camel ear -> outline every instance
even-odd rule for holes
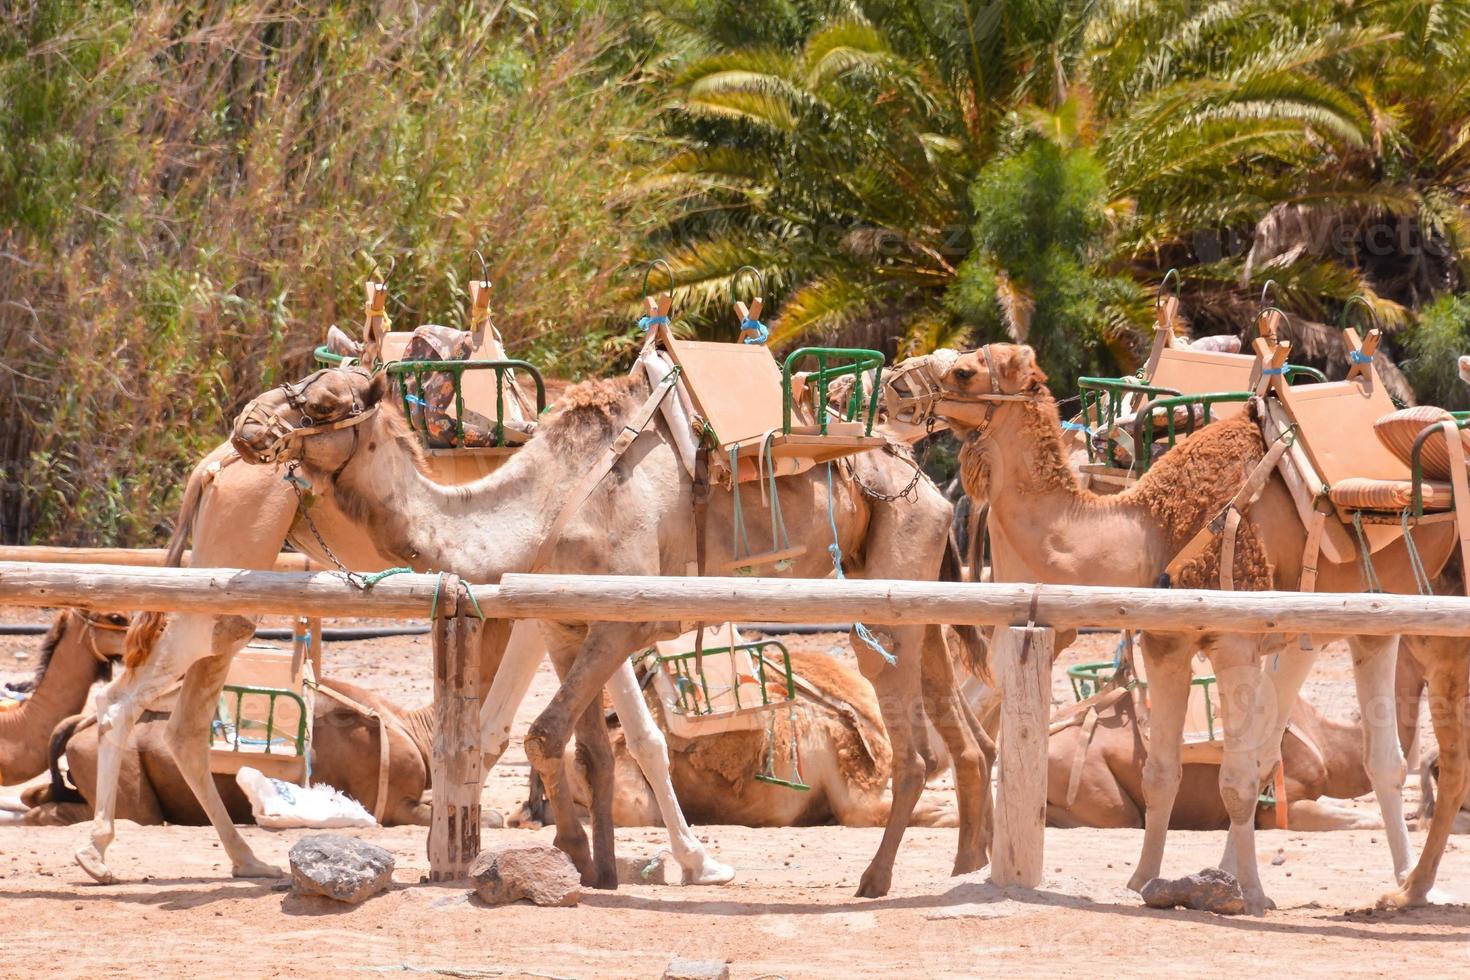
[[[364,407],[370,407],[377,404],[387,395],[389,387],[388,373],[384,370],[380,370],[373,375],[363,394],[363,401]]]
[[[997,359],[996,369],[1002,383],[1002,390],[1014,393],[1028,393],[1036,391],[1046,383],[1047,377],[1037,364],[1035,352],[1029,345],[1018,345],[1008,349],[1005,356]]]

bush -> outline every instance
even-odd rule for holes
[[[1402,370],[1410,382],[1420,403],[1440,406],[1452,411],[1470,410],[1470,386],[1460,379],[1457,372],[1458,358],[1470,353],[1470,295],[1445,295],[1422,309],[1419,321],[1400,342],[1405,355],[1401,363]]]

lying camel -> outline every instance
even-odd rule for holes
[[[296,385],[262,394],[237,420],[232,441],[261,463],[284,444],[316,493],[334,496],[379,550],[417,568],[447,568],[473,581],[495,582],[508,572],[529,570],[682,575],[699,552],[709,569],[732,562],[735,493],[713,492],[708,499],[703,550],[694,531],[695,485],[680,460],[679,441],[690,434],[653,418],[672,374],[645,358],[646,376],[584,383],[573,389],[533,437],[504,467],[478,482],[449,491],[423,477],[420,446],[398,416],[376,410],[387,388],[383,378],[351,370],[319,371]],[[525,738],[526,753],[547,784],[557,825],[557,845],[571,856],[587,885],[616,888],[612,812],[614,766],[598,694],[634,651],[682,632],[677,623],[572,622],[542,625],[563,684]],[[920,721],[928,714],[948,745],[956,775],[960,830],[954,873],[976,870],[987,860],[988,761],[976,726],[959,705],[951,666],[939,627],[896,627],[879,631],[877,644],[852,637],[861,671],[880,691],[879,705],[893,748],[893,803],[878,852],[861,878],[859,896],[886,895],[903,830],[923,788],[927,742]],[[833,573],[829,542],[841,558],[877,577],[936,579],[941,572],[952,508],[930,481],[912,478],[914,465],[884,451],[780,479],[776,491],[791,541],[813,545],[792,560],[794,576],[823,577]],[[578,820],[562,758],[574,729],[593,772],[593,847]],[[556,506],[615,445],[624,452],[609,476],[592,488],[564,523]],[[776,537],[756,487],[741,487],[748,535],[756,541]]]
[[[1134,696],[1099,697],[1095,724],[1087,719],[1088,701],[1063,709],[1054,719],[1048,745],[1048,824],[1061,827],[1143,828],[1145,807],[1144,774],[1149,745],[1142,733]],[[1290,826],[1295,830],[1369,829],[1380,827],[1379,821],[1319,803],[1318,798],[1352,799],[1372,790],[1363,762],[1361,726],[1330,720],[1304,700],[1296,700],[1281,748]],[[1227,830],[1231,820],[1219,792],[1219,764],[1183,764],[1178,798],[1171,813],[1169,827],[1176,830]],[[1257,807],[1257,826],[1275,827],[1275,815],[1269,808]]]
[[[79,712],[93,682],[105,676],[109,662],[121,658],[127,618],[114,614],[95,616],[68,609],[58,615],[43,645],[33,696],[17,708],[0,714],[0,765],[11,782],[25,781],[51,767],[52,783],[29,790],[21,800],[32,808],[28,823],[74,823],[91,816],[95,794],[99,734],[92,718],[75,715],[49,723],[53,714],[68,707]],[[380,764],[379,723],[355,707],[361,704],[386,720],[388,736],[387,789],[380,823],[427,825],[431,707],[406,712],[376,694],[343,682],[323,679],[320,687],[347,697],[354,706],[321,692],[316,695],[311,749],[314,781],[332,786],[373,808],[377,800]],[[208,818],[181,775],[167,747],[168,712],[146,710],[122,759],[118,807],[121,816],[141,824],[204,824]],[[213,780],[235,823],[252,823],[250,803],[231,776],[215,775]],[[73,786],[67,785],[57,763],[64,752]]]
[[[891,771],[892,753],[873,691],[854,666],[827,654],[791,651],[793,670],[812,691],[799,690],[794,718],[778,708],[760,729],[681,738],[665,731],[673,749],[671,775],[684,814],[697,823],[771,827],[835,824],[853,827],[882,826],[888,818],[892,801],[885,791]],[[614,823],[619,826],[647,826],[657,823],[658,814],[652,793],[626,748],[616,718],[609,719],[615,759]],[[909,824],[920,826],[955,826],[955,810],[922,797]],[[782,778],[790,778],[790,746],[794,737],[799,747],[799,774],[810,790],[800,791],[754,779],[769,766]],[[570,746],[566,755],[574,797],[581,807],[591,807],[591,792],[586,768]],[[657,719],[663,714],[650,685],[645,695]]]

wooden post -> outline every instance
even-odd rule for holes
[[[1030,888],[1038,887],[1042,881],[1047,778],[1047,754],[1051,664],[1054,646],[1054,630],[1044,627],[1003,627],[996,630],[992,658],[1002,694],[999,773],[990,879],[1000,886],[1019,885]]]
[[[445,575],[433,626],[435,731],[432,748],[432,811],[428,850],[431,882],[463,880],[480,847],[481,755],[479,745],[480,686],[479,673],[480,635],[484,625],[462,593],[458,577]]]

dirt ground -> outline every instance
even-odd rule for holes
[[[90,885],[71,859],[85,828],[0,827],[0,929],[6,940],[6,976],[42,970],[60,976],[295,976],[412,973],[461,977],[657,977],[673,956],[729,961],[732,977],[1142,974],[1228,975],[1265,969],[1278,973],[1470,975],[1470,905],[1453,903],[1470,899],[1470,838],[1453,837],[1439,877],[1448,904],[1406,913],[1371,912],[1372,901],[1389,886],[1389,858],[1380,832],[1313,834],[1262,830],[1257,838],[1264,883],[1280,908],[1263,919],[1233,919],[1192,912],[1148,910],[1124,886],[1141,840],[1141,831],[1048,830],[1046,840],[1047,879],[1040,890],[996,891],[981,873],[951,879],[953,830],[911,829],[900,852],[892,895],[876,902],[852,897],[860,874],[876,846],[880,830],[828,827],[769,831],[717,825],[698,829],[719,857],[739,869],[735,883],[720,887],[625,885],[616,892],[586,892],[578,909],[482,908],[465,889],[420,884],[427,867],[420,827],[352,832],[392,850],[398,860],[392,890],[355,908],[289,896],[281,882],[233,881],[209,828],[121,826],[108,858],[124,883],[106,888]],[[428,638],[399,638],[328,646],[326,673],[378,689],[409,707],[429,700]],[[1309,683],[1308,695],[1330,715],[1354,710],[1346,652],[1328,657]],[[1176,876],[1218,861],[1224,833],[1173,832],[1164,873]],[[485,805],[506,811],[523,799],[528,767],[518,738],[486,785]],[[0,641],[0,680],[26,676],[35,668],[35,638],[2,637]],[[306,832],[245,829],[259,856],[284,865],[290,845]],[[619,853],[653,858],[666,843],[660,829],[620,830]],[[518,717],[519,732],[554,690],[553,676],[543,669]],[[1085,636],[1065,661],[1106,659],[1117,637]],[[485,829],[484,844],[551,839],[551,831]],[[791,640],[804,647],[842,652],[843,636],[823,633]],[[0,621],[38,621],[37,610],[0,610]],[[1059,703],[1072,697],[1059,667],[1054,692]],[[1410,813],[1417,799],[1417,780],[1410,778]]]

